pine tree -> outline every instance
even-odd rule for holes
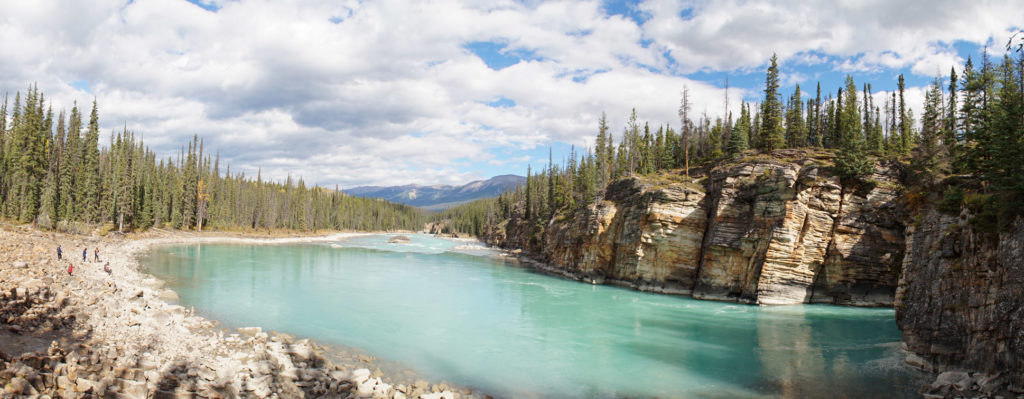
[[[903,74],[900,74],[898,78],[898,83],[899,103],[898,107],[899,113],[898,117],[899,137],[898,155],[906,155],[909,151],[913,142],[911,134],[911,128],[912,124],[909,121],[905,99],[905,86]]]
[[[599,121],[598,134],[596,141],[595,155],[596,161],[596,168],[598,171],[598,184],[603,185],[607,184],[611,175],[610,169],[611,163],[609,159],[612,153],[608,148],[613,145],[609,136],[609,129],[605,113],[603,112]]]
[[[958,131],[957,115],[958,109],[957,101],[958,91],[958,78],[954,67],[951,67],[948,90],[948,102],[945,109],[946,113],[944,123],[944,133],[942,138],[943,144],[947,150],[952,163],[953,172],[956,173],[955,161],[958,157],[958,153],[960,150],[960,135]]]
[[[82,154],[81,180],[82,184],[80,193],[81,204],[83,211],[83,220],[90,223],[99,221],[100,213],[101,178],[100,174],[98,138],[99,138],[98,107],[97,102],[94,100],[86,136],[81,146]]]
[[[724,135],[724,124],[721,118],[717,118],[714,126],[710,128],[708,139],[709,150],[708,148],[707,158],[711,160],[721,158],[723,154],[722,136]]]
[[[779,84],[779,80],[777,62],[777,56],[773,54],[766,76],[765,91],[765,99],[762,105],[761,133],[763,149],[770,151],[784,147],[785,143],[784,137],[782,107],[778,92]]]
[[[684,85],[681,95],[680,104],[678,112],[681,124],[681,130],[680,145],[678,146],[681,150],[682,154],[681,158],[685,176],[689,179],[689,167],[691,122],[689,118],[690,104],[688,87]]]
[[[65,142],[65,148],[60,168],[61,198],[61,220],[76,220],[79,215],[79,207],[76,202],[82,197],[78,190],[77,179],[80,175],[79,170],[82,151],[80,147],[81,135],[81,117],[76,102],[70,114]]]
[[[863,128],[865,132],[866,140],[866,150],[875,155],[881,155],[883,150],[883,139],[881,129],[879,123],[878,107],[873,105],[872,85],[869,83],[864,85],[864,123]]]
[[[935,78],[926,94],[924,114],[922,122],[921,139],[914,151],[912,162],[913,167],[925,180],[930,185],[934,185],[936,177],[943,173],[942,169],[945,161],[943,156],[940,152],[940,143],[942,124],[942,93],[939,79]]]
[[[786,117],[786,131],[785,135],[788,148],[793,148],[802,147],[807,145],[807,135],[803,117],[803,101],[801,95],[799,84],[797,84],[795,90],[788,103]]]
[[[726,151],[729,157],[733,157],[745,151],[748,147],[747,140],[751,123],[750,116],[746,103],[745,102],[741,104],[741,113],[731,136],[730,136]]]
[[[864,137],[861,127],[861,121],[858,109],[855,83],[849,74],[846,79],[846,89],[845,100],[841,93],[838,99],[839,129],[842,144],[835,160],[835,166],[837,174],[844,179],[859,179],[871,173],[873,164],[865,149]]]
[[[628,174],[632,175],[637,171],[640,155],[640,130],[637,113],[633,107],[624,132],[624,143],[626,147],[626,163],[628,166]]]

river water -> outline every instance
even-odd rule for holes
[[[412,234],[410,244],[387,243],[388,235],[363,235],[325,243],[252,245],[202,244],[160,247],[139,258],[143,267],[178,292],[182,303],[229,326],[259,326],[327,343],[360,348],[383,358],[399,360],[433,382],[445,380],[500,397],[663,397],[752,398],[773,397],[914,397],[922,376],[903,365],[899,333],[891,309],[871,309],[815,305],[761,307],[690,299],[580,283],[536,273],[475,244]]]

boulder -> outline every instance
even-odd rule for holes
[[[388,239],[388,243],[402,243],[402,244],[411,242],[411,240],[409,237],[402,235],[397,235]]]
[[[4,391],[9,394],[14,395],[31,395],[35,394],[35,389],[31,385],[25,378],[19,377],[14,377],[10,382],[10,383],[5,386]]]
[[[952,387],[962,391],[971,387],[971,379],[969,373],[962,371],[947,371],[938,375],[935,381],[932,385],[932,389],[935,390],[941,389],[947,387]]]

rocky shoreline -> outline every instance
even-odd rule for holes
[[[164,288],[162,282],[140,271],[134,256],[154,245],[203,242],[289,242],[337,239],[341,236],[256,238],[239,236],[180,233],[155,230],[138,236],[87,237],[37,231],[27,227],[7,227],[0,236],[0,397],[100,397],[131,398],[254,397],[421,398],[426,399],[483,397],[471,391],[419,380],[406,384],[394,383],[378,369],[371,372],[373,357],[362,356],[357,364],[334,364],[326,358],[325,347],[309,340],[249,327],[233,332],[218,328],[217,323],[194,314],[193,310],[171,303],[178,298],[174,292]],[[58,244],[64,249],[64,259],[58,262],[55,251]],[[81,251],[88,248],[87,261],[82,263]],[[112,271],[108,274],[102,266],[108,262]],[[93,262],[96,247],[101,261]],[[71,275],[67,266],[75,265]]]

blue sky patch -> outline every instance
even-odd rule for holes
[[[501,96],[496,99],[485,103],[487,105],[491,107],[500,108],[514,107],[516,105],[515,101],[505,97]]]
[[[216,6],[213,2],[206,0],[186,0],[190,3],[211,12],[217,12],[221,7]]]
[[[91,90],[89,82],[87,80],[79,79],[80,80],[75,80],[71,82],[70,83],[71,86],[79,90],[84,91],[91,94]]]
[[[609,16],[613,16],[616,15],[628,18],[634,21],[636,24],[641,25],[647,21],[649,17],[639,10],[637,8],[634,1],[624,0],[606,0],[604,3],[604,9]]]
[[[479,57],[490,68],[494,70],[500,70],[516,64],[524,60],[540,60],[533,51],[520,49],[512,50],[507,49],[509,44],[495,41],[479,41],[467,43],[464,47]]]

